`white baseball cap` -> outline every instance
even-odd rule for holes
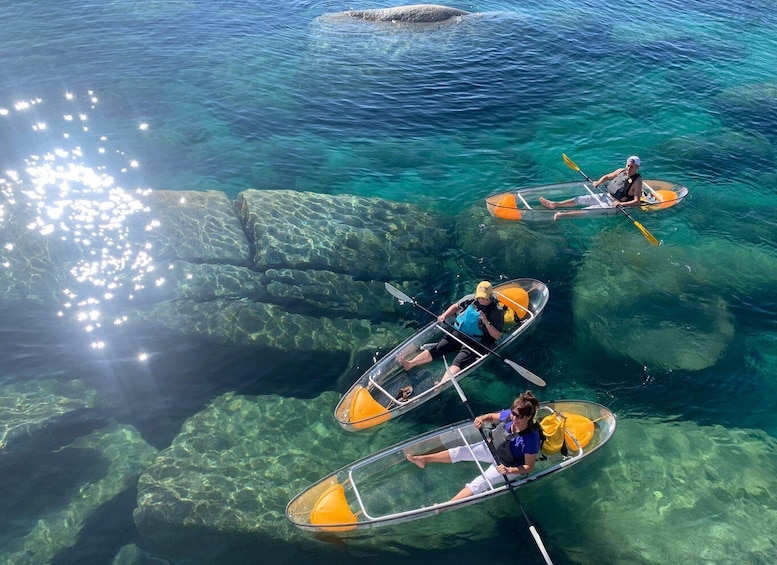
[[[639,157],[634,155],[635,156],[630,156],[627,160],[627,164],[633,163],[634,164],[638,167],[642,164]]]

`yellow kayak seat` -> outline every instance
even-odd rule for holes
[[[358,520],[357,516],[352,512],[345,496],[344,487],[339,483],[334,483],[317,499],[310,512],[309,519],[311,524],[323,526],[330,524],[355,524]],[[331,531],[349,531],[355,529],[356,526],[345,525],[331,528]]]

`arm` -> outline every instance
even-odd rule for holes
[[[602,176],[597,180],[593,182],[593,187],[597,187],[604,182],[612,180],[625,169],[623,168],[619,168],[612,172]]]
[[[503,474],[527,474],[532,472],[534,468],[537,456],[537,454],[524,454],[524,464],[515,467],[511,467],[500,465],[496,469]]]
[[[480,310],[479,316],[482,323],[490,337],[496,341],[501,338],[503,332],[501,330],[502,328],[495,323],[493,323],[489,320],[484,312]],[[498,310],[500,317],[503,317],[501,310]]]
[[[452,315],[456,312],[459,304],[455,303],[450,306],[440,315],[439,315],[437,319],[439,323],[444,323],[446,319]]]
[[[474,418],[474,424],[476,428],[480,429],[484,423],[489,423],[498,422],[500,419],[500,412],[494,412],[481,415]]]

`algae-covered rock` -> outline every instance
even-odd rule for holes
[[[58,500],[64,497],[64,504],[48,510],[43,517],[30,518],[30,531],[11,545],[0,549],[0,563],[11,565],[34,565],[51,562],[59,553],[75,544],[85,524],[102,506],[127,489],[133,487],[137,478],[152,460],[156,450],[144,441],[134,428],[114,423],[107,427],[80,438],[61,450],[75,450],[84,454],[79,457],[78,453],[63,459],[71,464],[57,471],[60,476],[80,471],[83,476],[75,477],[76,485],[64,494],[52,491],[55,483],[47,485],[45,495]],[[5,492],[4,505],[15,506],[6,499],[14,496],[14,492]],[[20,510],[15,517],[18,522],[25,521],[25,510]],[[31,501],[18,500],[15,507],[24,509]],[[23,488],[18,495],[23,497],[26,492]],[[85,462],[76,465],[80,458]]]
[[[280,542],[305,543],[307,536],[289,524],[285,517],[285,507],[294,495],[333,470],[414,434],[408,423],[399,421],[368,434],[348,434],[347,439],[332,415],[339,395],[327,392],[315,399],[304,401],[272,396],[250,397],[228,394],[218,398],[204,410],[187,420],[170,447],[161,451],[156,460],[139,479],[137,507],[134,512],[136,527],[155,550],[172,556],[205,555],[229,542],[241,540],[261,546],[271,546]],[[369,535],[365,544],[383,552],[386,539],[399,539],[404,547],[429,548],[430,543],[441,548],[493,535],[495,524],[492,513],[502,506],[457,512],[426,524],[417,523],[385,529],[380,539]]]
[[[587,350],[593,343],[606,349],[610,354],[627,356],[644,365],[667,369],[700,370],[714,365],[734,338],[735,328],[732,306],[738,305],[735,296],[746,295],[752,300],[770,296],[771,281],[777,274],[777,256],[766,250],[708,237],[701,245],[677,247],[663,245],[646,251],[635,243],[622,242],[619,249],[596,247],[589,252],[580,268],[573,292],[573,309],[579,345]],[[667,310],[673,313],[671,319],[666,319]]]
[[[64,415],[95,406],[97,402],[97,393],[83,382],[75,380],[65,382],[54,379],[42,379],[29,381],[19,381],[0,384],[0,452],[7,447],[22,443],[42,433],[48,425]]]
[[[541,531],[551,528],[555,539],[563,539],[563,550],[580,564],[619,563],[729,563],[731,555],[748,555],[753,563],[771,563],[777,554],[777,543],[772,534],[777,528],[777,503],[771,494],[777,487],[777,479],[772,471],[777,463],[777,441],[760,430],[702,426],[686,421],[669,422],[658,418],[621,418],[616,435],[589,467],[578,467],[559,475],[550,488],[544,490],[543,504],[532,504],[533,516]],[[553,510],[561,506],[567,514],[579,517],[570,521],[554,520]]]
[[[275,268],[287,268],[299,270],[323,270],[353,275],[365,279],[419,280],[429,276],[438,268],[436,256],[447,246],[447,235],[439,218],[412,205],[378,199],[343,195],[335,197],[321,194],[282,190],[268,191],[246,190],[239,195],[236,204],[239,216],[255,249],[254,266],[259,271]]]

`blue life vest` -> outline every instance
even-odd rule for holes
[[[480,339],[484,336],[484,332],[480,327],[480,323],[479,311],[473,303],[468,306],[462,313],[458,315],[455,321],[454,326],[456,329],[474,338]]]

